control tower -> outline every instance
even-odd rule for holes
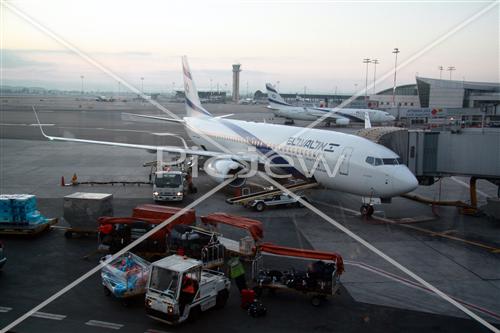
[[[241,68],[241,64],[234,64],[232,65],[233,69],[233,76],[232,95],[232,100],[237,103],[238,103],[240,98],[239,89],[240,74],[239,74],[241,71],[240,66]]]

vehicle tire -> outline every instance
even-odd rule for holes
[[[371,216],[373,215],[374,211],[374,207],[371,205],[370,204],[368,211],[368,216],[372,217]]]
[[[319,307],[322,303],[323,299],[321,297],[316,295],[311,298],[311,304],[315,307]]]
[[[201,309],[199,305],[197,307],[191,308],[188,317],[188,321],[190,322],[194,322],[200,317],[201,313]]]
[[[68,232],[67,230],[64,234],[65,238],[70,239],[73,237],[73,232],[68,230]]]
[[[220,309],[224,308],[227,302],[229,295],[228,291],[225,289],[220,291],[219,291],[216,297],[216,303],[215,308]]]
[[[258,202],[254,207],[256,211],[261,212],[266,208],[266,205],[262,202]]]
[[[363,217],[370,217],[373,213],[374,211],[373,206],[369,205],[362,205],[360,209],[360,212]]]
[[[105,286],[103,286],[103,291],[105,296],[109,296],[111,295],[111,291]]]
[[[259,286],[257,286],[253,288],[256,297],[259,298],[261,297],[263,292],[263,288]]]

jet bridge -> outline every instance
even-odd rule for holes
[[[499,186],[499,197],[500,195],[500,128],[453,128],[449,130],[411,130],[394,127],[380,127],[359,130],[358,135],[385,146],[397,153],[408,167],[415,175],[421,185],[432,185],[436,179],[449,176],[470,176],[471,201],[470,205],[462,203],[475,212],[477,203],[475,189],[475,183],[477,179],[485,179]],[[413,199],[419,200],[419,198],[411,197]]]

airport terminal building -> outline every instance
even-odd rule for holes
[[[425,123],[435,121],[439,123],[439,119],[454,118],[475,125],[486,122],[487,125],[500,126],[500,111],[498,107],[500,100],[500,83],[480,82],[434,79],[430,78],[416,77],[416,83],[398,86],[393,100],[393,89],[389,88],[369,97],[373,107],[387,110],[400,119],[408,119],[412,122]]]

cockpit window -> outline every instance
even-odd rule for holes
[[[398,163],[397,159],[393,158],[384,158],[383,160],[383,164],[386,165],[397,165]]]
[[[396,165],[403,164],[403,160],[400,158],[382,158],[384,159],[373,157],[374,156],[370,156],[366,157],[365,162],[371,165],[377,166],[382,165]]]

